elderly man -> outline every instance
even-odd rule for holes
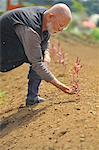
[[[7,12],[0,17],[0,30],[1,28],[0,35],[1,38],[0,43],[1,47],[0,48],[0,71],[2,72],[6,72],[11,70],[23,64],[24,63],[28,63],[30,64],[30,68],[28,76],[29,81],[28,82],[28,92],[26,100],[26,106],[30,106],[43,101],[44,99],[38,96],[39,87],[42,79],[48,82],[49,82],[64,92],[69,94],[73,94],[75,93],[75,89],[65,85],[57,80],[54,75],[50,72],[47,66],[50,62],[49,47],[48,47],[50,35],[58,32],[63,30],[64,28],[68,26],[72,18],[71,15],[70,9],[64,4],[57,4],[47,10],[46,8],[32,7],[22,8]]]

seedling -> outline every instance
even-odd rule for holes
[[[79,96],[80,89],[80,85],[78,75],[79,77],[79,72],[82,67],[81,63],[80,65],[80,60],[77,56],[76,62],[74,64],[72,71],[72,77],[71,81],[72,87],[74,87],[76,90],[76,95],[78,100],[79,98],[80,94]]]

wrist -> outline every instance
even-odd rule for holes
[[[63,84],[55,78],[50,82],[58,88],[61,89],[66,86]]]
[[[45,55],[50,55],[49,51],[45,51],[44,54]]]

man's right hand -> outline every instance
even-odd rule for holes
[[[65,87],[62,91],[69,94],[76,94],[77,92],[77,88],[75,87],[69,86],[71,87],[67,86],[66,85],[66,89]]]
[[[74,86],[70,86],[70,87],[65,85],[65,84],[62,83],[55,78],[53,79],[55,80],[52,80],[49,82],[61,90],[65,93],[72,94],[76,94],[77,92],[77,88]]]
[[[71,94],[76,94],[77,92],[77,91],[76,87],[71,86],[67,86],[61,83],[59,86],[59,90],[60,88],[64,93]]]

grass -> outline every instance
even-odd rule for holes
[[[95,45],[99,46],[99,40],[96,40],[93,36],[84,34],[79,34],[79,35],[72,33],[69,31],[65,32],[67,31],[64,32],[57,36],[63,40],[68,39],[72,39],[72,40],[80,42],[84,44],[89,44],[87,45],[91,44],[89,45]]]
[[[6,92],[4,91],[0,91],[0,105],[4,103],[5,102]]]

